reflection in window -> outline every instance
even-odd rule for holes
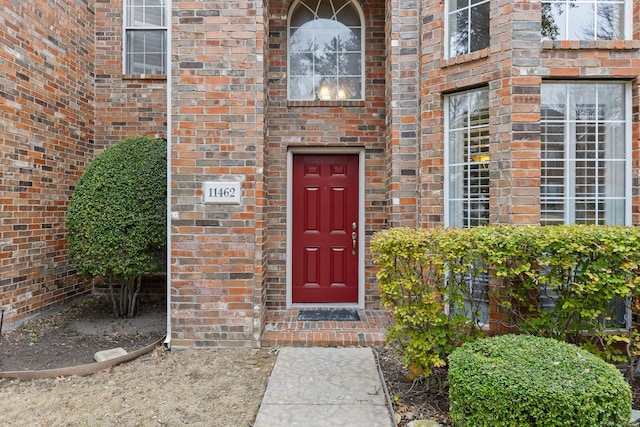
[[[167,30],[165,13],[166,7],[165,0],[126,0],[125,11],[125,74],[166,74],[166,38]]]
[[[490,0],[449,0],[448,7],[448,56],[452,57],[483,49],[489,46],[490,10]]]
[[[447,199],[447,225],[454,227],[474,227],[489,224],[489,161],[490,157],[489,142],[489,110],[488,89],[480,89],[446,97],[447,115],[447,178],[448,182]],[[489,279],[485,266],[479,264],[471,267],[466,275],[461,278],[467,287],[463,307],[455,307],[456,310],[464,311],[467,316],[480,324],[489,324]]]
[[[299,0],[292,7],[289,20],[289,39],[288,54],[289,72],[288,87],[289,99],[300,100],[359,100],[363,98],[363,39],[361,14],[354,0]]]
[[[546,0],[541,4],[542,14],[541,30],[543,40],[624,40],[625,14],[625,0]]]
[[[489,223],[489,119],[488,90],[484,89],[451,96],[447,98],[448,108],[448,225],[455,227],[473,227]]]
[[[545,225],[578,223],[583,224],[624,225],[626,216],[626,135],[625,112],[626,106],[625,83],[547,83],[542,86],[541,127],[542,156],[541,191],[541,224]]]

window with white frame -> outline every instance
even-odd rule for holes
[[[445,105],[446,113],[446,174],[447,178],[446,191],[446,225],[453,227],[474,227],[489,224],[489,161],[490,157],[489,140],[489,90],[485,88],[447,96]],[[489,284],[488,275],[480,265],[471,268],[464,278],[468,293],[465,298],[464,309],[467,315],[482,324],[488,324]]]
[[[453,95],[447,97],[447,143],[448,195],[447,200],[448,206],[448,225],[454,227],[473,227],[489,223],[489,120],[488,89],[481,89]]]
[[[569,224],[628,225],[630,192],[629,184],[630,166],[627,160],[630,149],[630,136],[628,118],[630,106],[629,86],[625,83],[607,82],[552,82],[541,85],[541,225]],[[608,328],[628,328],[629,313],[628,300],[617,298],[612,301],[611,312],[602,319]],[[551,307],[556,299],[554,290],[541,288],[541,304]]]
[[[626,118],[629,100],[626,83],[596,82],[579,83],[546,83],[542,85],[541,126],[541,225],[574,224],[625,225],[627,221],[628,185],[627,147],[629,143]]]
[[[626,28],[632,15],[630,0],[544,0],[541,5],[542,19],[541,25],[542,37],[545,40],[625,40]]]
[[[125,74],[166,74],[167,46],[166,0],[126,0],[124,13],[125,17],[124,70]]]
[[[449,0],[448,3],[447,17],[448,57],[453,57],[483,49],[489,47],[490,35],[490,0]]]
[[[364,95],[363,62],[364,43],[361,8],[354,0],[297,0],[291,7],[288,25],[288,97],[292,100],[362,100]]]

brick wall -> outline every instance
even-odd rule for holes
[[[365,219],[367,252],[365,256],[365,304],[376,309],[379,296],[368,250],[370,234],[385,227],[387,197],[385,192],[387,178],[385,166],[385,69],[384,0],[361,1],[365,19],[366,34],[365,83],[366,97],[364,101],[333,102],[329,101],[287,101],[287,18],[291,1],[269,1],[269,59],[267,119],[268,129],[265,170],[268,201],[266,218],[267,236],[266,255],[268,260],[267,303],[268,308],[284,308],[286,301],[286,267],[287,153],[290,147],[363,147],[365,151]]]
[[[545,79],[613,79],[633,81],[633,176],[638,177],[639,138],[638,119],[638,79],[640,72],[638,52],[640,47],[639,3],[634,3],[634,41],[562,42],[541,42],[540,37],[541,10],[539,2],[500,0],[491,2],[490,48],[449,59],[444,58],[444,4],[423,0],[421,12],[421,125],[420,222],[427,226],[437,226],[443,224],[444,180],[444,95],[484,86],[489,88],[490,114],[490,186],[490,223],[538,224],[540,216],[539,190],[540,184],[540,87]],[[638,179],[634,177],[633,194],[633,224],[639,221]]]
[[[420,135],[420,68],[421,20],[419,3],[414,0],[386,0],[386,11],[385,34],[387,43],[386,70],[386,148],[387,198],[390,226],[397,227],[403,226],[412,227],[419,227],[418,208],[418,186],[419,160],[422,156],[419,145]]]
[[[165,138],[167,122],[166,115],[166,75],[140,75],[123,73],[123,15],[124,11],[123,0],[106,1],[96,0],[95,6],[95,106],[97,113],[95,118],[96,152],[102,151],[109,146],[128,137],[141,135]]]
[[[5,326],[18,323],[35,314],[88,292],[91,288],[78,277],[67,256],[64,221],[66,209],[76,181],[92,156],[94,139],[93,130],[93,61],[94,11],[86,0],[53,0],[46,2],[35,0],[14,1],[2,0],[0,18],[0,267],[0,308],[4,310]]]
[[[265,244],[264,225],[265,188],[264,183],[264,54],[265,22],[262,1],[209,1],[197,2],[175,1],[173,11],[173,68],[172,117],[172,210],[175,216],[172,222],[172,346],[253,346],[258,345],[262,321],[264,266],[263,248]],[[203,181],[227,181],[239,180],[243,184],[241,205],[204,205],[202,195]]]

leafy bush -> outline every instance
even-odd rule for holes
[[[381,267],[377,275],[383,305],[392,310],[394,322],[387,331],[388,342],[401,346],[405,363],[411,365],[425,376],[429,376],[434,368],[446,365],[447,357],[459,344],[481,336],[477,311],[444,310],[446,301],[448,307],[464,307],[464,300],[469,298],[474,289],[465,282],[465,277],[471,277],[480,272],[475,269],[479,255],[472,245],[468,229],[457,229],[456,233],[445,234],[442,229],[419,229],[398,228],[376,233],[371,243],[375,262]]]
[[[640,280],[640,229],[636,227],[615,227],[571,225],[549,227],[491,226],[468,229],[451,228],[419,229],[398,228],[376,233],[371,241],[374,260],[380,267],[377,275],[383,305],[392,310],[395,322],[388,332],[388,342],[398,344],[403,351],[406,363],[415,365],[428,376],[434,367],[444,365],[447,356],[459,343],[473,340],[489,329],[500,332],[519,331],[578,344],[610,361],[621,363],[637,355],[640,341],[623,331],[612,332],[624,325],[615,325],[612,301],[623,302],[633,295]],[[477,280],[484,275],[489,278],[490,319],[482,319],[477,296],[487,281]]]
[[[457,427],[470,427],[531,426],[541,427],[574,426],[624,426],[629,424],[631,405],[631,390],[618,370],[590,353],[575,346],[550,339],[523,335],[504,335],[480,340],[464,345],[450,354],[449,377],[450,415],[453,425]]]
[[[122,283],[119,304],[114,300],[114,308],[119,315],[131,316],[136,312],[137,295],[140,285],[139,278],[144,274],[158,273],[164,271],[166,240],[166,206],[167,160],[166,145],[163,140],[139,137],[124,140],[108,148],[92,161],[79,179],[69,206],[66,222],[68,234],[70,256],[79,273],[91,276],[115,277]]]

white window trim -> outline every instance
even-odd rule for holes
[[[449,100],[451,96],[460,95],[486,90],[489,97],[489,91],[488,87],[483,87],[449,94],[444,97],[444,145],[444,184],[443,188],[444,194],[444,204],[443,208],[444,218],[443,222],[445,227],[451,226],[450,215],[450,183],[449,179],[450,173],[450,155],[449,132],[450,128],[449,117]]]
[[[171,0],[165,0],[164,11],[164,18],[165,26],[141,27],[131,27],[127,26],[128,18],[128,9],[127,4],[128,0],[122,0],[122,6],[123,10],[122,15],[123,19],[122,24],[122,73],[126,75],[130,75],[132,74],[127,72],[127,33],[129,29],[143,30],[165,31],[165,38],[164,55],[165,59],[164,70],[164,75],[168,74],[169,70],[170,54],[168,50],[169,44],[169,28],[171,16]],[[135,76],[140,74],[134,73]]]
[[[366,45],[365,41],[366,37],[366,28],[363,10],[361,6],[357,0],[352,0],[352,3],[358,12],[360,18],[361,38],[361,68],[360,72],[361,78],[361,97],[358,99],[353,99],[343,100],[335,99],[329,100],[335,102],[349,102],[365,100],[366,96],[365,94],[366,60],[366,53],[365,49]],[[302,102],[315,101],[311,99],[296,99],[290,98],[290,53],[290,23],[291,17],[301,0],[295,0],[290,7],[288,12],[286,29],[287,39],[286,59],[287,67],[286,75],[287,83],[287,100],[292,101],[300,101]]]
[[[632,163],[631,159],[632,153],[632,83],[612,80],[600,80],[589,82],[596,84],[624,83],[625,103],[625,151],[624,155],[625,161],[625,192],[624,196],[625,200],[624,225],[628,226],[632,224]],[[574,191],[573,185],[575,172],[575,167],[569,170],[566,159],[576,157],[569,157],[569,151],[574,149],[575,144],[571,144],[565,152],[565,178],[567,195],[564,198],[565,203],[564,218],[564,223],[569,224],[575,222],[575,204],[569,207],[566,203],[571,200],[570,194]],[[554,81],[551,83],[574,84],[584,83],[584,80],[563,80],[561,81]],[[575,138],[575,130],[567,129],[571,138]],[[567,124],[571,127],[575,127],[575,123],[572,122]],[[445,191],[445,198],[449,194]],[[445,151],[445,163],[447,160]],[[445,122],[445,132],[447,126]],[[447,184],[445,181],[445,189]]]
[[[624,15],[625,19],[624,26],[622,29],[623,33],[623,40],[632,40],[633,34],[633,1],[628,0],[624,0]],[[566,29],[569,30],[569,15],[567,12],[564,17],[564,24]],[[583,3],[596,4],[597,0],[583,0],[578,3]],[[560,39],[557,41],[575,41],[574,39],[566,38],[564,39]],[[543,2],[554,1],[552,0],[541,0]],[[599,41],[601,40],[594,39],[591,41]]]
[[[450,31],[449,18],[451,10],[451,0],[445,0],[446,3],[444,21],[444,35],[445,39],[443,45],[444,43],[444,57],[447,59],[456,58],[457,56],[452,56],[450,50]],[[473,5],[476,6],[482,3],[490,2],[492,0],[486,0]],[[471,51],[465,54],[473,53]],[[491,36],[489,33],[489,40]],[[489,44],[490,46],[490,39]]]

